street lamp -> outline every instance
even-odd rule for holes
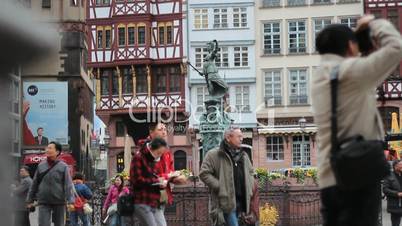
[[[305,139],[304,134],[306,126],[306,122],[307,122],[305,118],[303,117],[301,118],[300,118],[298,122],[299,122],[299,124],[302,134],[302,138],[301,151],[300,149],[301,153],[301,167],[305,167],[305,163],[304,159],[306,158],[304,151],[304,147]]]

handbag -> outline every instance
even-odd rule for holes
[[[86,202],[85,199],[80,196],[79,195],[76,190],[74,185],[73,187],[73,191],[75,198],[74,205],[73,203],[74,209],[75,211],[79,210],[83,210],[84,206]]]
[[[115,204],[110,205],[107,211],[107,215],[111,216],[112,215],[116,213],[117,211],[117,203],[113,203]]]
[[[87,215],[92,214],[93,210],[91,206],[90,207],[89,203],[85,203],[83,207],[84,214],[85,214]]]
[[[384,177],[388,175],[390,171],[390,167],[387,161],[386,161],[383,149],[383,141],[377,140],[367,140],[361,135],[357,135],[338,141],[337,132],[337,95],[339,66],[336,66],[331,72],[330,78],[331,84],[331,142],[332,146],[331,148],[330,163],[333,170],[337,185],[342,190],[349,190],[349,191],[362,189],[379,183]],[[377,123],[379,123],[378,114],[377,116]]]
[[[259,196],[258,183],[258,179],[254,179],[253,193],[251,198],[250,201],[250,210],[249,214],[242,213],[239,218],[243,223],[243,225],[252,226],[253,226],[257,225],[259,217]]]
[[[121,196],[120,196],[117,203],[117,212],[118,212],[120,216],[132,216],[134,212],[134,196],[131,194],[125,194]]]

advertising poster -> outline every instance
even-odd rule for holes
[[[31,146],[47,146],[48,142],[55,141],[64,145],[68,143],[68,86],[67,82],[23,82],[23,133],[24,145]]]

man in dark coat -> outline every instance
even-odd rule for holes
[[[20,170],[20,177],[21,179],[19,185],[14,185],[13,188],[13,193],[15,200],[15,212],[14,219],[15,226],[30,226],[29,214],[29,210],[27,209],[26,204],[25,202],[29,191],[29,189],[32,183],[32,180],[29,173],[29,169],[27,166],[23,166]]]
[[[394,171],[384,181],[383,191],[387,198],[387,211],[391,214],[391,218],[392,226],[399,226],[401,221],[402,211],[402,187],[401,189],[402,181],[402,161],[397,160],[393,162],[393,167]]]

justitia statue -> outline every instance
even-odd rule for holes
[[[218,46],[218,42],[215,40],[207,43],[208,54],[204,60],[202,73],[189,63],[188,64],[202,76],[205,78],[206,83],[209,94],[209,100],[204,102],[206,111],[201,115],[200,120],[199,129],[202,140],[202,155],[202,160],[206,152],[218,146],[223,138],[224,131],[229,127],[232,122],[229,116],[225,111],[223,105],[223,98],[228,91],[228,87],[225,81],[219,76],[217,68],[215,64],[215,59],[217,58]]]
[[[204,77],[206,81],[208,90],[211,98],[216,99],[220,99],[224,97],[228,90],[228,86],[227,85],[221,77],[219,76],[217,67],[216,66],[215,61],[217,57],[218,47],[218,42],[215,40],[212,41],[207,43],[208,54],[204,60],[203,69],[202,73],[199,74]]]

